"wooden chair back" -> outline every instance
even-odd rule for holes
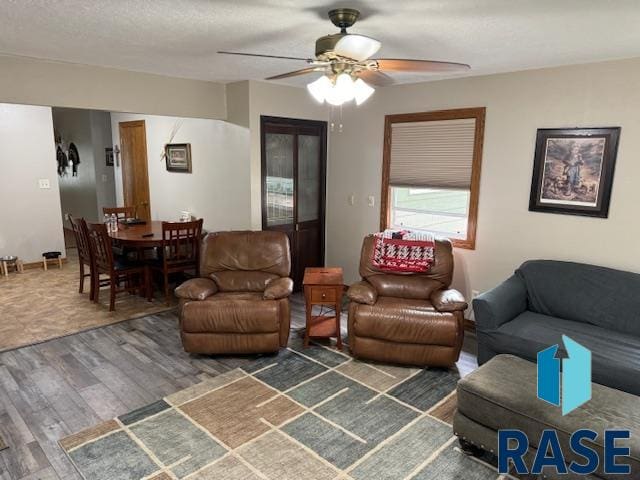
[[[92,251],[90,245],[88,230],[86,221],[82,218],[75,218],[69,215],[69,218],[77,247],[79,259],[85,263],[91,265],[92,257]]]
[[[164,256],[164,264],[167,266],[174,264],[178,264],[182,265],[186,264],[193,265],[198,271],[200,255],[200,249],[203,223],[203,219],[189,222],[162,222],[162,249]]]
[[[103,207],[103,214],[108,215],[115,214],[118,220],[129,218],[135,218],[136,212],[136,208],[132,206],[126,206],[124,207]]]
[[[106,225],[101,223],[95,223],[97,224],[87,223],[89,242],[95,264],[99,271],[106,272],[111,272],[113,269],[114,262],[112,246],[112,241],[108,234]]]

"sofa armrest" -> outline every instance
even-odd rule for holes
[[[478,330],[494,330],[513,319],[527,309],[527,293],[525,283],[518,277],[515,274],[493,289],[484,293],[473,300],[473,307],[476,324]]]
[[[204,300],[208,297],[215,294],[218,290],[217,286],[213,280],[206,278],[195,278],[187,281],[178,286],[175,290],[176,296],[182,299],[195,300]]]
[[[347,292],[347,295],[349,299],[357,303],[372,305],[376,303],[378,295],[374,287],[369,283],[365,281],[360,281],[350,286]]]
[[[467,309],[468,305],[463,296],[458,290],[452,289],[448,289],[444,290],[438,290],[432,293],[430,298],[431,302],[436,309],[441,312],[446,312],[463,311]]]
[[[262,298],[272,300],[286,298],[292,293],[293,289],[293,279],[286,277],[282,277],[270,281],[267,285],[265,290]]]

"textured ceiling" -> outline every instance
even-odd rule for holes
[[[217,49],[280,55],[312,56],[315,38],[336,31],[325,15],[331,7],[343,6],[361,9],[362,17],[350,31],[378,38],[384,45],[377,56],[458,61],[472,65],[472,75],[640,56],[640,0],[434,0],[378,1],[356,0],[334,1],[210,0],[0,0],[0,53],[18,55],[220,82],[256,79],[304,67],[304,63],[289,60],[255,59],[217,55]],[[429,76],[395,76],[401,83],[428,80]],[[308,79],[298,78],[283,83],[304,84]]]

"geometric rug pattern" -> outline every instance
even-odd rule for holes
[[[167,480],[172,479],[221,480],[402,479],[438,479],[495,480],[499,477],[494,468],[459,452],[449,423],[455,401],[454,391],[458,378],[456,371],[386,366],[359,361],[335,350],[316,345],[303,349],[299,341],[275,355],[259,357],[249,365],[206,380],[154,403],[61,440],[60,444],[85,480]]]

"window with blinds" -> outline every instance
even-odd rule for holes
[[[390,115],[385,118],[385,143],[382,199],[381,228],[402,228],[427,231],[452,239],[455,246],[474,249],[477,218],[478,192],[485,108],[475,108],[413,114]]]

